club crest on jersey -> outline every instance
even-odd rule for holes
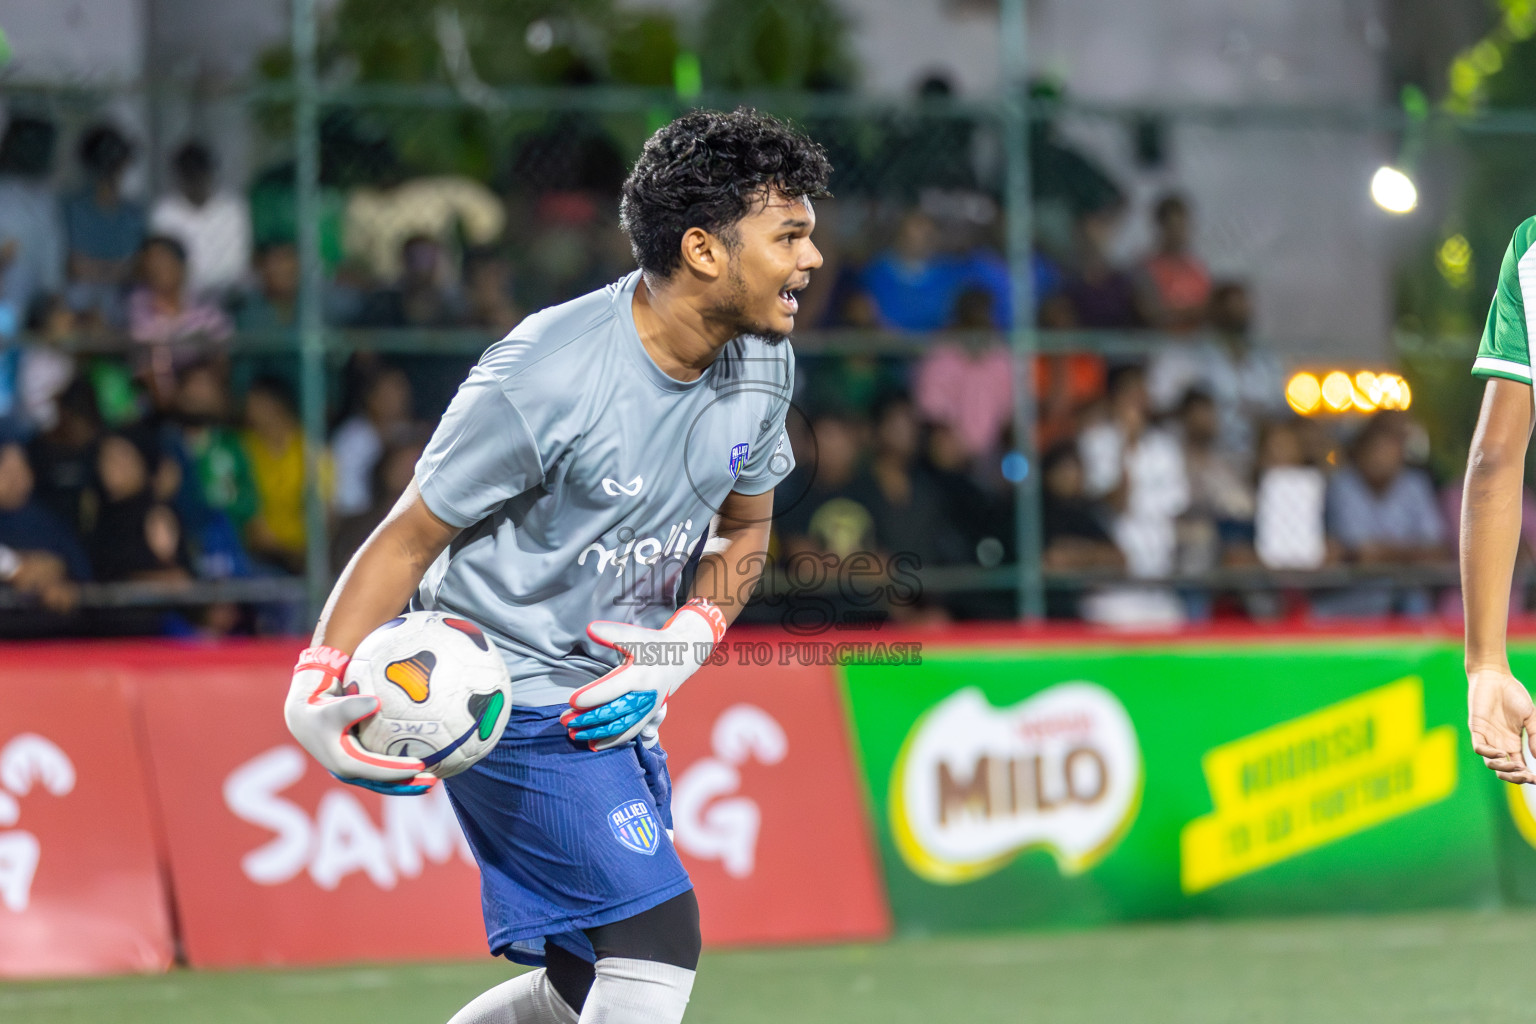
[[[634,851],[648,856],[654,854],[658,846],[659,828],[655,818],[647,804],[642,801],[633,801],[614,808],[608,815],[609,824],[615,836],[621,844]]]
[[[737,477],[742,467],[748,459],[749,443],[743,442],[735,445],[731,451],[729,468],[733,478]]]

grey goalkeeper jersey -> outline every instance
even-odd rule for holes
[[[532,315],[486,352],[457,392],[416,467],[415,478],[428,509],[462,532],[426,572],[412,607],[452,611],[480,624],[497,645],[511,670],[514,703],[528,707],[564,703],[571,691],[618,665],[618,654],[586,637],[588,622],[603,618],[659,628],[683,599],[678,582],[690,557],[706,538],[711,519],[729,493],[760,494],[774,487],[795,465],[784,427],[794,372],[791,346],[745,336],[728,343],[698,380],[684,383],[665,375],[642,346],[631,311],[638,271],[603,289]]]

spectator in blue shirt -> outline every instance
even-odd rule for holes
[[[967,278],[967,268],[961,260],[938,249],[939,229],[932,217],[919,210],[912,210],[903,219],[892,247],[876,255],[863,272],[863,287],[874,303],[880,325],[910,331],[930,331],[945,326],[951,320],[954,303]]]
[[[36,597],[44,607],[52,611],[69,611],[78,599],[74,583],[90,579],[90,566],[82,544],[67,525],[33,496],[34,478],[23,448],[19,442],[8,440],[0,443],[0,582]]]
[[[86,132],[79,146],[79,159],[88,181],[87,187],[65,200],[63,209],[68,248],[68,271],[71,303],[79,312],[95,312],[112,324],[122,320],[122,293],[132,274],[136,256],[146,236],[146,212],[142,205],[122,195],[122,176],[133,155],[133,145],[111,125],[99,125]]]
[[[1329,483],[1326,500],[1326,529],[1351,561],[1363,567],[1390,568],[1449,562],[1450,549],[1435,492],[1426,472],[1406,465],[1404,426],[1393,414],[1379,414],[1365,425],[1351,447],[1351,465],[1337,472]],[[1380,616],[1390,614],[1424,615],[1432,612],[1432,601],[1427,589],[1372,583],[1318,598],[1314,607],[1322,615]]]
[[[863,271],[859,283],[863,293],[872,301],[879,326],[909,331],[933,331],[949,326],[955,318],[957,300],[968,289],[982,290],[992,296],[992,326],[1004,330],[1012,325],[1012,297],[1007,262],[995,249],[982,245],[963,253],[944,251],[940,245],[940,227],[930,215],[916,208],[904,216],[892,246],[876,255]],[[1060,269],[1038,252],[1033,257],[1034,287],[1037,304],[1058,293],[1063,285]]]

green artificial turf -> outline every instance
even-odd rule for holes
[[[922,1024],[1166,1022],[1181,1024],[1327,1024],[1448,1024],[1529,1019],[1533,1008],[1526,990],[1536,954],[1536,911],[1487,911],[1372,917],[1348,917],[1122,926],[1090,931],[1017,933],[897,940],[883,945],[716,952],[705,955],[687,1020],[692,1024],[825,1024],[868,1021],[880,1024]],[[217,972],[179,970],[163,976],[0,984],[0,1021],[15,1024],[441,1024],[466,1000],[510,974],[502,964],[487,960],[473,963],[358,966],[312,970]]]

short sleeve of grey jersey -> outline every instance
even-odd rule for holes
[[[483,367],[476,366],[458,390],[417,463],[415,477],[424,502],[437,517],[452,526],[466,528],[485,518],[505,501],[539,484],[544,476],[539,450],[530,427],[494,375]]]
[[[769,351],[781,360],[772,375],[771,389],[782,394],[775,413],[769,417],[761,432],[754,442],[743,469],[739,473],[733,490],[746,495],[759,495],[775,487],[794,469],[796,464],[786,428],[786,420],[790,407],[795,378],[795,361],[793,350],[788,343],[772,347]]]

